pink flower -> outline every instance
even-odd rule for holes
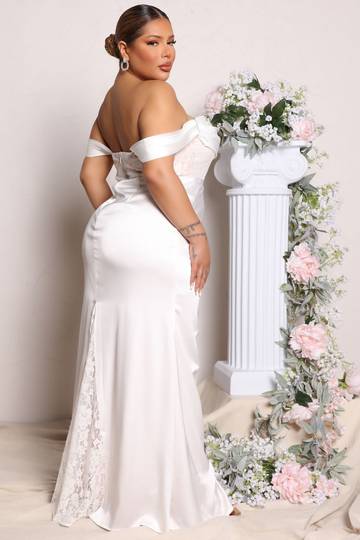
[[[328,404],[324,407],[324,411],[325,415],[329,415],[335,412],[338,408],[343,406],[346,401],[352,400],[354,394],[349,393],[348,390],[343,388],[339,386],[330,388],[330,400]]]
[[[301,356],[311,359],[319,359],[322,353],[326,352],[328,341],[328,337],[324,325],[320,324],[300,324],[291,330],[289,344],[294,351],[299,351]]]
[[[318,409],[320,405],[318,401],[319,400],[315,398],[310,402],[308,404],[308,408],[312,413],[318,410]]]
[[[292,139],[299,139],[307,141],[312,141],[315,135],[315,122],[311,118],[302,117],[298,118],[292,118],[289,122],[292,129]]]
[[[332,376],[327,382],[328,386],[331,388],[336,388],[338,385],[338,377],[336,376]]]
[[[223,96],[219,87],[218,89],[207,94],[205,104],[205,110],[208,115],[211,116],[222,111],[223,105]]]
[[[316,491],[317,491],[321,494],[329,498],[337,495],[338,493],[338,482],[337,482],[333,479],[328,479],[325,475],[321,474],[317,481],[316,486]]]
[[[328,429],[325,435],[325,439],[322,441],[321,446],[322,447],[324,451],[328,453],[332,451],[334,442],[339,436],[337,432],[333,429]]]
[[[270,91],[266,90],[264,93],[267,97],[272,106],[272,107],[280,100]]]
[[[330,390],[332,390],[338,388],[339,384],[339,379],[342,378],[343,374],[343,369],[338,366],[339,367],[335,367],[330,370],[329,370],[327,383],[328,385]]]
[[[332,435],[328,435],[325,440],[321,442],[321,447],[325,453],[326,452],[328,455],[332,451],[334,444],[333,444],[337,437],[336,437]]]
[[[296,462],[291,462],[283,465],[281,472],[275,473],[272,478],[272,483],[274,487],[280,494],[281,498],[285,499],[293,503],[305,503],[311,501],[310,493],[306,493],[311,489],[312,484],[310,471],[304,466],[300,466],[300,464]]]
[[[264,107],[270,102],[273,106],[277,101],[275,97],[271,92],[267,91],[255,90],[251,95],[246,105],[247,110],[251,113],[263,110]]]
[[[312,411],[307,407],[300,405],[297,403],[295,403],[290,410],[286,412],[283,416],[283,421],[286,422],[293,422],[297,424],[298,424],[303,421],[310,419],[312,415]]]
[[[360,395],[360,371],[359,367],[354,367],[350,370],[346,374],[345,380],[348,386],[348,392],[355,395]]]
[[[312,255],[308,245],[304,242],[302,242],[296,246],[295,246],[286,264],[286,269],[297,282],[307,283],[311,277],[312,279],[319,274],[320,263],[318,258]]]
[[[332,423],[333,421],[333,413],[329,412],[325,413],[326,414],[321,415],[321,419],[325,422],[329,422]]]

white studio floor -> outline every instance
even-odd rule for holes
[[[61,526],[51,520],[51,506],[50,501],[70,419],[30,424],[0,423],[0,540],[62,539],[75,540],[104,538],[107,533],[119,540],[138,540],[156,538],[160,535],[144,527],[107,532],[86,518],[79,520],[69,528]],[[199,527],[168,532],[161,535],[163,539],[178,538],[189,540],[327,540],[343,540],[359,538],[360,532],[360,398],[347,402],[339,420],[346,427],[342,438],[337,441],[336,448],[348,447],[346,463],[352,467],[347,480],[347,485],[342,487],[340,495],[321,504],[298,505],[280,501],[271,502],[264,508],[252,508],[245,504],[241,505],[241,515],[216,518],[205,523]],[[221,432],[228,431],[246,435],[252,423],[252,412],[258,403],[263,411],[267,409],[266,400],[258,396],[230,398],[215,385],[210,378],[199,383],[204,416],[204,426],[209,421],[216,424]],[[285,445],[299,441],[299,430],[292,429],[286,432]]]

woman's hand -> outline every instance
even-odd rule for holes
[[[205,284],[210,270],[210,263],[211,261],[209,245],[206,235],[201,235],[190,238],[189,243],[189,252],[191,264],[191,271],[190,286],[194,285],[194,289],[195,293],[200,295]]]

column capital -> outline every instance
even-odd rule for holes
[[[289,194],[288,185],[302,178],[308,169],[308,163],[306,157],[300,152],[300,148],[309,146],[308,142],[298,140],[267,147],[251,156],[246,143],[229,139],[220,147],[219,157],[214,166],[214,174],[216,179],[224,185],[235,190],[230,190],[229,195],[246,193],[247,194]]]

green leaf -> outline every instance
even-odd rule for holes
[[[285,291],[283,292],[290,291],[292,290],[292,286],[290,284],[286,283],[280,286],[280,290]]]
[[[269,403],[274,405],[277,404],[281,403],[286,400],[287,400],[288,396],[288,392],[286,391],[278,391],[273,395],[269,401]]]
[[[270,390],[266,391],[260,394],[265,397],[269,397],[273,395],[275,395],[273,394],[277,391],[275,390]]]
[[[272,113],[271,108],[271,103],[269,103],[264,107],[263,112],[264,116],[269,115],[273,114]]]
[[[218,126],[216,125],[222,122],[222,113],[217,113],[212,117],[211,122],[214,126]]]
[[[310,434],[314,434],[314,432],[313,427],[309,424],[305,422],[301,422],[300,424],[303,429],[304,429],[305,433]]]
[[[221,450],[216,448],[213,448],[211,452],[212,457],[216,459],[224,459],[226,458],[226,454]]]
[[[288,449],[288,451],[296,455],[300,454],[302,450],[302,448],[301,444],[297,444],[290,446]]]
[[[283,114],[286,104],[286,102],[284,98],[277,103],[273,106],[272,111],[272,116],[275,117],[279,117]]]
[[[308,175],[307,175],[300,179],[299,183],[303,186],[308,185],[313,177],[315,176],[315,173],[313,173]]]
[[[216,438],[221,438],[221,435],[218,430],[215,424],[208,423],[208,430],[210,434]]]
[[[288,383],[286,380],[279,372],[276,371],[274,372],[276,380],[281,387],[285,389],[289,388],[288,387]]]
[[[312,401],[312,397],[305,393],[300,390],[297,390],[295,394],[295,402],[303,406],[307,406],[308,403]]]
[[[251,82],[247,83],[248,84],[244,85],[250,88],[255,88],[257,90],[261,90],[261,87],[259,81],[255,75],[255,79],[254,77]]]

